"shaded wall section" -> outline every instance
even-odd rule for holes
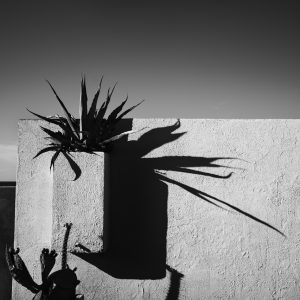
[[[135,119],[123,121],[120,129],[131,130],[144,129],[116,143],[110,157],[110,184],[108,221],[109,247],[105,254],[93,253],[72,253],[67,257],[70,268],[78,267],[77,275],[81,282],[77,289],[88,299],[279,299],[298,299],[300,295],[300,203],[300,120],[260,120]],[[49,168],[51,156],[45,154],[32,161],[32,157],[45,145],[44,135],[39,127],[48,123],[35,120],[24,120],[19,123],[19,159],[17,183],[15,244],[21,248],[21,253],[35,279],[40,283],[39,254],[43,246],[51,246],[51,188],[52,184]],[[19,286],[14,286],[15,299],[31,299],[32,295]]]
[[[11,299],[11,278],[6,264],[4,255],[5,245],[12,245],[14,238],[14,221],[15,199],[15,182],[0,182],[0,291],[1,299],[6,300]]]

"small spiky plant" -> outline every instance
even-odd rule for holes
[[[85,78],[83,77],[81,81],[81,93],[79,111],[79,120],[74,118],[69,112],[64,104],[49,81],[47,81],[61,106],[65,116],[46,117],[33,112],[27,109],[29,112],[43,120],[47,121],[60,127],[61,131],[54,131],[41,126],[41,128],[48,136],[50,143],[36,154],[34,158],[46,152],[51,151],[55,152],[51,158],[50,171],[61,152],[67,159],[72,167],[74,163],[70,156],[70,152],[82,152],[93,153],[96,151],[108,152],[112,142],[136,131],[136,130],[126,131],[114,136],[114,133],[117,123],[127,114],[143,102],[144,100],[124,111],[122,111],[128,99],[128,97],[106,117],[105,116],[109,104],[116,85],[112,89],[108,88],[106,99],[97,110],[97,104],[102,84],[103,77],[101,78],[100,83],[89,109],[87,105],[88,101]]]

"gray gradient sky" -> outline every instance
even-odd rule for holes
[[[85,73],[90,96],[96,90],[100,77],[104,74],[104,89],[118,81],[118,86],[114,99],[115,106],[129,93],[129,105],[133,105],[141,99],[146,99],[145,103],[132,113],[130,117],[228,118],[300,118],[299,86],[300,67],[300,13],[295,1],[181,1],[176,3],[169,1],[29,1],[2,1],[0,9],[0,34],[1,38],[0,73],[0,180],[15,180],[15,147],[17,139],[16,123],[19,118],[31,118],[25,107],[45,116],[62,112],[45,81],[48,78],[73,114],[77,115],[81,76]]]

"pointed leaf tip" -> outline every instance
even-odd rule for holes
[[[66,117],[68,123],[71,129],[72,135],[73,133],[74,138],[79,138],[79,135],[77,131],[76,131],[72,122],[72,117],[68,110],[67,109],[63,102],[60,98],[51,84],[47,79],[46,81],[50,86],[51,88],[62,108]]]

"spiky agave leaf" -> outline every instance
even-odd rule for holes
[[[76,163],[70,156],[69,153],[63,152],[62,153],[68,161],[71,167],[75,174],[75,179],[74,177],[73,181],[77,180],[80,176],[81,174],[81,170],[80,168]]]
[[[59,126],[63,129],[65,130],[65,125],[60,119],[56,118],[52,118],[43,116],[39,114],[33,112],[27,108],[26,108],[28,112],[29,112],[37,117],[50,123],[52,123]]]
[[[119,114],[118,118],[115,120],[118,121],[121,119],[127,114],[138,106],[146,100],[143,100],[141,101],[137,104],[131,107],[125,111],[120,115]]]
[[[122,110],[124,106],[128,99],[128,94],[126,98],[118,107],[117,107],[114,109],[108,117],[107,120],[107,122],[111,122],[115,120],[117,117],[117,116]]]
[[[55,145],[57,146],[51,146],[44,148],[37,153],[33,158],[34,159],[38,157],[40,155],[46,152],[50,151],[54,151],[59,149],[59,145]]]
[[[102,126],[104,127],[103,139],[108,139],[111,135],[113,131],[114,131],[117,124],[122,118],[125,115],[141,104],[144,100],[143,100],[137,104],[131,107],[125,111],[119,116],[117,115],[122,111],[123,107],[127,101],[128,97],[126,97],[126,99],[114,110],[112,112],[109,116]]]
[[[65,106],[63,102],[60,98],[51,84],[48,80],[46,80],[47,82],[50,86],[57,99],[61,106],[64,112],[69,125],[71,127],[72,131],[77,138],[79,138],[79,134],[78,133],[76,129],[75,131],[74,125],[72,121],[72,117],[71,115]]]
[[[53,118],[45,117],[36,113],[33,112],[28,109],[27,109],[29,112],[39,118],[48,122],[56,125],[60,127],[63,131],[72,135],[72,130],[68,123],[66,119],[62,117],[58,118]]]
[[[120,134],[116,135],[101,142],[101,144],[107,144],[117,140],[127,135],[138,132],[145,129],[146,127],[143,128],[138,130],[132,130],[124,132]]]
[[[80,105],[79,109],[80,123],[80,129],[79,136],[81,140],[85,137],[85,133],[87,129],[87,100],[88,102],[86,87],[85,79],[83,76],[81,83],[81,90]]]
[[[91,141],[95,140],[95,137],[98,141],[97,143],[100,147],[100,144],[106,144],[110,142],[114,141],[119,138],[110,137],[115,129],[116,124],[120,121],[122,117],[128,113],[141,104],[144,100],[126,110],[119,117],[118,115],[122,110],[124,106],[128,99],[128,96],[118,107],[113,110],[107,119],[101,118],[105,113],[107,106],[107,102],[104,103],[103,108],[102,115],[98,114],[96,121],[93,128],[89,132],[89,136],[87,144],[90,145],[94,144]],[[125,135],[128,133],[125,134],[119,137],[120,138]],[[132,134],[130,132],[127,134]],[[111,93],[108,94],[111,95]]]
[[[88,117],[87,117],[89,121],[92,121],[95,117],[97,110],[97,104],[99,96],[101,89],[103,78],[103,76],[102,75],[99,85],[99,87],[94,97],[88,113]]]
[[[109,95],[109,98],[111,98],[114,92],[115,88],[118,83],[119,82],[116,82],[111,91]]]
[[[48,134],[51,138],[52,140],[57,142],[61,144],[69,144],[71,143],[70,138],[59,131],[55,132],[46,128],[42,126],[40,126],[42,130]]]
[[[113,110],[105,121],[105,132],[104,136],[105,140],[109,135],[113,134],[112,133],[115,129],[115,127],[118,121],[117,119],[118,115],[122,110],[128,99],[128,94],[126,98],[119,106],[118,106]]]
[[[106,112],[109,104],[111,100],[111,98],[117,84],[117,82],[112,89],[113,90],[108,89],[107,93],[106,100],[102,105],[99,110],[96,118],[97,120],[98,121],[99,121],[104,118]]]
[[[50,172],[52,168],[53,166],[54,168],[54,164],[58,156],[62,151],[61,149],[58,149],[54,154],[51,159],[50,168]]]
[[[86,140],[85,144],[89,147],[92,145],[96,138],[96,134],[95,133],[97,130],[97,123],[96,119],[97,115],[97,104],[101,89],[103,78],[103,76],[102,76],[100,81],[99,86],[95,95],[94,96],[92,103],[87,116],[87,123],[85,135],[86,136]],[[104,106],[104,102],[102,105],[102,109]]]

